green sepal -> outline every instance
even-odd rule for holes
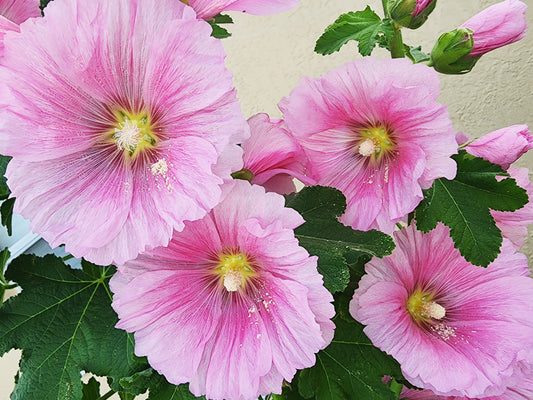
[[[431,53],[430,65],[438,72],[446,74],[460,74],[469,73],[481,56],[474,57],[468,56],[473,48],[473,32],[466,28],[459,28],[452,31],[442,34],[437,41]]]

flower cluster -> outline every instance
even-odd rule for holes
[[[363,57],[315,78],[305,77],[279,104],[282,120],[262,113],[244,119],[221,41],[213,36],[220,11],[238,11],[262,16],[296,8],[298,0],[52,0],[42,17],[36,0],[0,1],[0,154],[11,157],[5,173],[15,212],[30,220],[31,228],[53,247],[64,245],[67,252],[101,266],[117,265],[109,284],[118,328],[134,335],[136,356],[142,357],[173,386],[188,383],[192,394],[215,400],[251,400],[274,393],[283,396],[299,370],[311,368],[327,346],[354,343],[337,338],[335,318],[344,318],[351,327],[361,326],[370,342],[400,363],[401,375],[380,380],[406,379],[415,388],[398,390],[401,399],[469,399],[514,400],[533,397],[533,285],[525,256],[519,253],[533,219],[533,186],[526,170],[512,165],[533,146],[533,137],[525,124],[503,128],[474,140],[455,130],[445,105],[439,103],[440,85],[438,73],[467,73],[484,53],[524,37],[526,5],[518,0],[508,0],[488,8],[454,31],[442,35],[425,64],[404,58],[405,47],[398,33],[402,26],[415,30],[427,20],[437,1],[384,1],[385,17],[375,41],[392,51],[393,59]],[[298,209],[297,183],[335,188],[347,202],[342,212],[331,217],[343,203]],[[476,223],[488,230],[487,248],[495,254],[483,267],[474,263],[471,248],[479,245],[460,241]],[[455,191],[454,184],[483,198],[478,215]],[[430,212],[442,186],[454,204]],[[381,259],[365,237],[397,248]],[[296,380],[321,379],[315,371]],[[361,240],[355,244],[343,236],[345,231]],[[309,388],[300,391],[305,398],[313,395]],[[453,207],[459,208],[460,217],[453,219]]]

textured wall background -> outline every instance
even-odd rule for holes
[[[232,13],[235,24],[229,27],[234,36],[223,41],[228,54],[227,61],[228,68],[232,70],[245,118],[262,111],[277,117],[281,115],[276,105],[282,97],[286,96],[302,76],[318,76],[359,56],[354,42],[348,45],[338,53],[324,57],[313,52],[315,42],[325,28],[344,12],[362,10],[367,2],[363,0],[301,0],[298,8],[282,14],[268,17],[258,17]],[[530,29],[527,37],[521,41],[483,56],[471,73],[461,76],[443,76],[440,101],[448,106],[456,130],[478,136],[509,125],[526,123],[533,129],[533,34]],[[439,35],[458,26],[475,13],[497,2],[497,0],[439,0],[437,7],[426,24],[416,31],[403,30],[405,43],[420,44],[428,53]],[[7,400],[11,391],[18,360],[18,352],[12,352],[0,360],[0,400]],[[519,165],[533,167],[533,152],[520,159]],[[533,254],[533,229],[532,234],[524,249],[532,260]],[[368,4],[381,15],[381,0],[370,0]],[[373,54],[379,58],[387,57],[387,53],[379,49]],[[527,11],[529,24],[533,26],[533,9]],[[533,0],[523,0],[532,9]]]

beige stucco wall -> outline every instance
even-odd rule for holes
[[[354,42],[346,46],[338,53],[325,57],[313,53],[314,43],[326,26],[334,21],[342,12],[362,10],[367,2],[360,0],[300,0],[299,7],[283,14],[267,17],[257,17],[233,13],[235,24],[229,27],[234,36],[223,41],[228,54],[227,65],[233,72],[244,115],[248,117],[258,112],[267,112],[274,116],[281,116],[276,106],[280,99],[288,94],[302,76],[318,76],[359,56]],[[533,33],[529,33],[524,40],[484,56],[471,73],[461,76],[442,76],[442,94],[439,101],[448,105],[456,129],[477,136],[512,124],[525,123],[533,127]],[[494,0],[439,0],[439,4],[428,23],[418,30],[404,32],[404,40],[410,44],[422,44],[425,50],[429,51],[439,34],[458,26],[472,15],[498,1]],[[7,400],[12,389],[13,376],[16,369],[17,355],[0,358],[0,400]],[[519,165],[533,167],[533,152],[519,161]],[[530,238],[524,249],[531,256],[533,252],[533,238]],[[380,12],[381,0],[368,1],[373,9]],[[527,12],[529,24],[533,26],[533,9]],[[383,50],[377,50],[376,55],[380,57],[388,56]],[[533,0],[524,0],[532,9]]]

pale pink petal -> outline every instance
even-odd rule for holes
[[[298,0],[185,0],[196,12],[199,18],[208,19],[213,17],[223,11],[237,11],[260,15],[265,15],[274,14],[294,8],[298,4]]]
[[[495,49],[515,42],[523,38],[527,27],[526,16],[527,5],[521,1],[517,0],[506,0],[489,7],[475,15],[460,26],[466,28],[473,30],[474,46],[469,56],[478,56]]]

